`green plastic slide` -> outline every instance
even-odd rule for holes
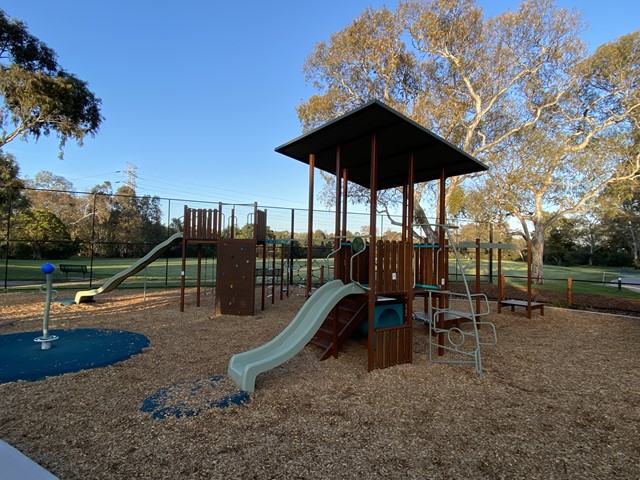
[[[131,266],[108,279],[100,288],[77,292],[75,299],[75,303],[82,303],[92,300],[95,295],[112,291],[120,285],[124,280],[140,271],[163,255],[167,251],[175,245],[182,242],[183,234],[180,232],[175,234],[154,248],[146,255],[131,265]]]
[[[340,300],[349,295],[367,293],[364,288],[355,283],[344,284],[341,280],[334,280],[317,289],[305,303],[288,326],[271,341],[261,346],[249,351],[233,355],[230,360],[228,368],[228,376],[244,391],[253,392],[255,388],[255,381],[258,374],[265,372],[282,364],[297,354],[311,339],[315,333],[319,329],[330,312]]]

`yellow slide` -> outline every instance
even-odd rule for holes
[[[125,279],[137,273],[156,260],[175,245],[181,242],[183,237],[182,231],[175,234],[154,248],[146,255],[131,265],[131,266],[108,279],[100,288],[77,292],[75,299],[75,303],[81,303],[91,301],[95,295],[111,291],[118,287]]]

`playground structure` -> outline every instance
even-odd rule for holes
[[[257,203],[253,203],[252,226],[253,238],[235,238],[236,219],[234,206],[231,211],[228,232],[223,237],[223,206],[220,202],[217,209],[193,209],[185,205],[182,238],[182,260],[180,306],[180,311],[184,312],[186,281],[186,262],[188,245],[195,245],[197,249],[196,306],[200,307],[201,291],[201,274],[203,245],[217,245],[217,254],[215,314],[255,315],[256,259],[258,248],[262,251],[263,266],[261,270],[262,284],[262,294],[261,309],[264,309],[265,294],[267,247],[267,211],[258,209]]]
[[[264,310],[267,291],[267,283],[270,282],[272,303],[275,297],[276,279],[280,279],[280,296],[281,300],[289,282],[289,268],[284,268],[285,257],[289,263],[290,241],[276,241],[267,239],[267,211],[258,209],[256,202],[251,205],[253,212],[247,222],[251,225],[252,238],[236,238],[236,204],[232,207],[228,222],[228,228],[223,230],[223,204],[219,203],[217,209],[197,209],[184,206],[184,222],[183,231],[174,234],[127,268],[110,277],[98,288],[76,292],[75,303],[91,302],[95,296],[112,291],[128,278],[138,273],[167,253],[175,246],[180,244],[182,248],[182,258],[180,300],[180,311],[184,312],[186,283],[186,266],[188,247],[192,245],[196,247],[197,257],[196,284],[196,305],[200,307],[202,286],[202,265],[204,246],[215,245],[217,258],[216,281],[216,314],[255,315],[255,298],[256,278],[261,278],[262,296],[260,309]],[[280,269],[275,266],[277,249],[280,249]],[[257,269],[256,260],[260,252],[263,266]],[[267,269],[268,254],[271,254],[272,267]]]
[[[248,316],[255,315],[255,306],[257,279],[261,290],[260,310],[264,310],[267,296],[274,302],[278,289],[280,300],[287,294],[290,283],[291,241],[269,239],[267,233],[267,211],[259,209],[257,203],[251,205],[253,212],[248,216],[247,224],[251,226],[252,238],[236,238],[236,205],[232,206],[227,222],[228,228],[223,230],[224,219],[223,204],[219,203],[217,209],[193,209],[185,205],[182,238],[182,258],[180,312],[184,312],[186,281],[186,262],[189,244],[197,247],[196,306],[200,307],[202,276],[201,277],[203,248],[207,245],[215,245],[217,262],[216,275],[215,313]],[[257,258],[261,258],[263,265],[257,266]]]
[[[474,365],[477,373],[481,374],[479,322],[467,287],[469,311],[463,315],[451,309],[449,292],[445,191],[447,178],[487,170],[485,165],[381,102],[373,101],[277,148],[278,152],[309,165],[309,189],[307,266],[312,264],[314,177],[316,167],[336,177],[334,264],[334,280],[312,293],[311,269],[307,269],[306,294],[310,298],[290,326],[271,342],[254,350],[234,355],[229,362],[229,376],[243,389],[253,391],[256,375],[288,360],[303,347],[307,339],[324,349],[320,358],[337,357],[341,347],[361,323],[367,318],[367,370],[412,362],[413,342],[412,329],[413,301],[416,296],[424,296],[431,307],[429,320],[441,354],[452,327],[446,321],[457,318],[456,331],[465,338],[472,337],[471,354],[454,345],[448,347],[466,357],[462,362]],[[369,236],[365,238],[347,238],[347,195],[349,181],[364,187],[370,191],[369,205],[376,206],[379,190],[394,188],[403,190],[401,240],[388,242],[377,238],[376,208],[370,209]],[[439,182],[439,206],[437,231],[438,243],[433,245],[414,245],[414,184],[434,180]],[[463,320],[472,324],[471,333],[458,328]]]

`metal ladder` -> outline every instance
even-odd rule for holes
[[[459,298],[468,305],[468,309],[461,310],[452,308],[450,301],[445,303],[449,306],[445,307],[439,304],[437,308],[430,306],[429,325],[429,360],[433,363],[462,364],[472,364],[477,375],[481,377],[483,372],[481,346],[492,346],[497,344],[497,336],[495,326],[492,322],[477,320],[491,313],[486,294],[472,294],[464,271],[458,250],[452,239],[450,230],[458,227],[447,225],[436,224],[435,226],[443,229],[446,235],[450,247],[454,254],[456,263],[461,273],[464,286],[464,293],[459,293],[441,290],[430,292],[436,295],[447,295],[452,300]],[[456,326],[446,327],[445,319],[459,319],[463,321]],[[449,354],[445,359],[434,354],[434,349],[443,350]],[[474,303],[478,296],[483,305],[477,312]],[[480,338],[480,326],[486,326],[489,332]],[[440,245],[440,254],[447,255],[447,246]]]

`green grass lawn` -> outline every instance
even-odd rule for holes
[[[617,268],[590,267],[588,266],[564,267],[545,265],[545,283],[534,288],[566,292],[568,276],[573,279],[573,290],[575,294],[612,295],[627,298],[640,298],[640,293],[623,288],[620,292],[611,281],[621,276],[633,276],[638,275],[633,271],[627,271]],[[175,287],[180,286],[181,258],[162,259],[157,260],[124,283],[123,288],[139,288],[144,285],[146,272],[146,281],[148,286]],[[10,259],[6,270],[4,263],[0,266],[0,284],[4,284],[5,274],[10,286],[15,282],[33,282],[37,284],[45,282],[41,269],[42,265],[48,261],[39,260],[16,260]],[[93,269],[92,286],[96,287],[112,276],[132,265],[138,259],[113,259],[93,258]],[[90,259],[77,257],[72,259],[49,261],[55,265],[54,280],[58,289],[64,288],[77,289],[83,275],[76,273],[69,274],[69,281],[59,269],[60,263],[92,265]],[[510,285],[526,288],[527,265],[523,262],[502,261],[502,271]],[[208,258],[202,260],[202,285],[212,285],[215,279],[215,261]],[[306,260],[302,259],[293,261],[293,272],[292,283],[297,284],[306,282]],[[325,265],[324,272],[325,282],[334,272],[328,267],[325,259],[316,259],[313,264],[314,281],[319,284],[321,266]],[[197,258],[188,258],[186,268],[187,285],[191,286],[195,285],[197,270]],[[467,260],[463,260],[462,265],[468,279],[473,285],[475,272],[475,261],[472,256]],[[452,281],[461,280],[460,271],[451,258],[450,263],[450,277]],[[488,281],[489,265],[487,260],[483,259],[480,269],[483,283]],[[497,283],[497,261],[493,261],[493,283]],[[261,268],[262,262],[258,259],[256,267]],[[276,259],[276,267],[280,268],[280,260]],[[271,267],[271,260],[267,260],[267,268]],[[88,279],[82,283],[83,287],[89,283]]]
[[[67,260],[42,261],[24,260],[10,260],[6,271],[4,264],[0,270],[0,282],[4,284],[5,272],[10,285],[14,282],[44,282],[44,275],[41,270],[43,263],[52,263],[56,268],[53,274],[53,280],[59,288],[63,288],[68,283],[70,288],[77,288],[77,283],[82,281],[82,273],[69,273],[68,279],[59,269],[59,264],[73,264],[86,265],[89,270],[92,262],[87,258],[75,258]],[[180,258],[173,258],[169,259],[159,259],[127,280],[126,287],[137,287],[144,284],[146,274],[146,280],[150,285],[167,286],[178,286],[180,282],[180,274],[182,267]],[[131,266],[138,259],[108,259],[94,258],[92,268],[92,286],[98,286],[107,279]],[[213,263],[211,259],[202,260],[202,284],[211,284],[213,273]],[[197,259],[187,259],[186,273],[188,284],[194,284],[197,273]],[[89,284],[89,275],[87,274],[84,284]]]
[[[573,282],[572,287],[574,294],[586,294],[610,296],[615,296],[623,298],[640,298],[640,293],[623,287],[619,292],[615,283],[618,277],[639,277],[640,273],[630,269],[623,269],[616,267],[573,266],[567,267],[552,265],[544,265],[544,281],[543,285],[534,285],[535,289],[566,292],[568,287],[567,279],[572,278]],[[526,289],[527,279],[527,266],[526,262],[502,261],[502,272],[505,276],[507,284]],[[475,261],[472,256],[467,262],[463,260],[462,266],[469,282],[475,282]],[[480,268],[481,282],[487,282],[489,274],[489,261],[482,259]],[[450,278],[460,280],[460,270],[455,267],[454,261],[450,265]],[[493,261],[493,282],[497,284],[498,267],[497,261]]]
[[[15,285],[15,281],[20,284],[33,282],[31,288],[36,288],[45,281],[45,277],[41,270],[43,264],[52,263],[55,267],[53,279],[57,289],[77,289],[80,282],[87,287],[89,283],[89,274],[85,275],[86,279],[83,283],[81,273],[69,273],[68,277],[60,271],[59,264],[71,264],[86,265],[88,269],[92,269],[92,287],[96,287],[112,276],[130,267],[137,259],[112,259],[94,258],[92,266],[89,258],[76,257],[72,259],[62,260],[18,260],[10,259],[6,269],[4,262],[0,267],[0,284],[4,285],[5,275],[10,288],[29,288],[22,285]],[[122,286],[126,288],[138,288],[143,286],[145,281],[150,286],[164,287],[165,286],[176,287],[180,285],[182,261],[179,257],[168,259],[159,259],[125,281]],[[202,260],[201,285],[211,285],[215,279],[215,261],[209,258]],[[304,283],[306,276],[306,260],[294,260],[292,283]],[[186,277],[188,286],[194,286],[197,278],[197,258],[188,258],[186,264]],[[313,265],[314,276],[320,278],[320,264],[327,263],[321,260]],[[262,268],[262,261],[257,259],[257,268]],[[272,260],[267,260],[267,269],[271,268]],[[280,269],[280,260],[276,259],[276,267]],[[325,268],[325,275],[329,270]]]

